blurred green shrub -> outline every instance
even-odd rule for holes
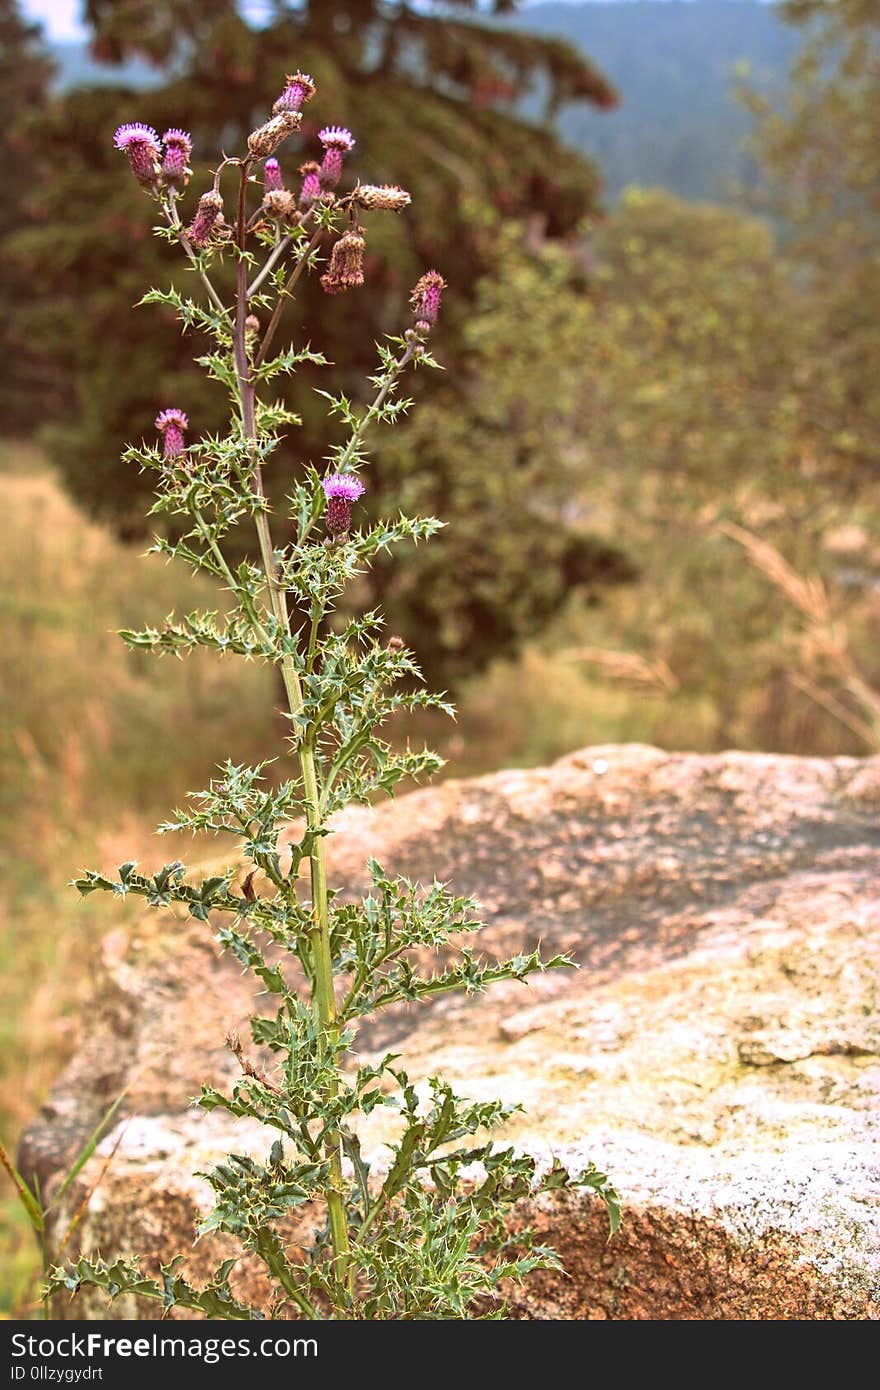
[[[42,417],[45,407],[43,394],[47,386],[47,365],[35,351],[30,335],[23,331],[22,315],[32,297],[33,288],[9,253],[9,238],[26,224],[32,212],[32,164],[29,149],[20,127],[22,113],[39,109],[45,102],[53,67],[43,51],[37,26],[26,23],[15,0],[0,0],[0,189],[0,301],[4,306],[0,324],[0,351],[5,368],[0,378],[0,416],[5,431],[32,431],[36,413]]]
[[[781,13],[798,31],[802,39],[783,101],[771,101],[753,90],[742,93],[757,122],[752,145],[767,174],[765,203],[788,227],[787,254],[795,261],[804,291],[806,341],[813,347],[809,358],[811,423],[821,440],[832,439],[844,483],[853,470],[880,478],[880,398],[875,385],[880,369],[880,260],[876,251],[880,234],[880,9],[873,0],[785,0]]]
[[[472,581],[460,591],[447,586],[441,610],[457,621],[483,564],[485,585],[503,587],[505,546],[528,553],[521,521],[481,539],[481,488],[499,516],[508,494],[554,544],[561,515],[568,534],[581,532],[597,554],[623,555],[639,582],[599,594],[584,584],[548,602],[548,627],[521,663],[495,664],[489,681],[468,688],[465,711],[494,701],[509,738],[490,741],[503,762],[505,746],[539,760],[574,744],[614,738],[650,738],[671,747],[761,747],[796,752],[865,752],[865,741],[789,679],[807,670],[800,614],[735,545],[715,534],[717,520],[734,520],[778,546],[797,572],[823,575],[869,680],[880,678],[869,635],[876,618],[878,507],[866,445],[855,455],[840,445],[853,419],[848,391],[827,389],[821,414],[815,408],[816,374],[831,380],[823,315],[799,266],[775,247],[767,224],[731,210],[688,204],[660,192],[631,192],[584,252],[526,248],[513,233],[498,243],[497,271],[482,284],[477,311],[466,329],[468,408],[458,420],[432,402],[382,462],[399,470],[401,490],[432,497],[436,488],[470,488],[463,524],[442,535],[413,582],[428,604],[444,583],[442,565]],[[676,688],[650,691],[588,661],[562,676],[560,649],[584,647],[626,652],[668,666]],[[529,696],[538,652],[544,653],[546,702]],[[476,489],[461,462],[469,449],[480,459],[483,476]],[[834,696],[839,679],[827,664],[809,675]],[[865,380],[880,364],[863,364]]]

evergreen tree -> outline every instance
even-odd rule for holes
[[[0,344],[5,368],[0,386],[0,418],[6,431],[23,429],[29,425],[34,403],[43,388],[42,376],[20,324],[20,310],[30,295],[30,287],[23,286],[20,270],[2,250],[9,236],[25,222],[31,194],[30,161],[22,131],[22,115],[42,102],[51,76],[51,64],[41,46],[38,27],[23,22],[16,0],[0,0],[0,184],[5,192],[0,202],[0,295],[4,308],[0,330]]]
[[[607,107],[616,97],[601,75],[564,43],[500,28],[472,2],[447,5],[442,13],[376,0],[321,0],[321,4],[275,4],[269,25],[250,27],[231,0],[169,0],[146,7],[137,0],[92,0],[85,12],[95,31],[94,53],[114,64],[139,54],[164,67],[168,80],[158,89],[134,94],[120,88],[73,92],[55,103],[32,136],[40,175],[38,219],[16,243],[21,260],[39,272],[45,296],[30,318],[42,354],[61,372],[73,368],[76,405],[49,434],[52,453],[75,496],[96,513],[111,518],[123,534],[137,535],[149,483],[118,460],[122,442],[164,407],[170,383],[187,382],[185,408],[205,431],[217,427],[225,409],[223,394],[190,368],[191,343],[175,340],[148,309],[133,324],[128,311],[138,292],[113,254],[120,238],[145,236],[136,187],[120,181],[110,134],[122,120],[143,119],[158,128],[185,126],[195,138],[194,164],[210,149],[220,123],[229,149],[255,126],[267,90],[283,90],[285,73],[298,67],[313,74],[320,90],[303,123],[300,152],[284,156],[282,173],[292,189],[300,186],[296,166],[315,152],[317,130],[329,121],[350,125],[359,141],[345,169],[365,182],[385,183],[393,176],[413,194],[413,216],[369,229],[366,269],[374,294],[342,296],[328,305],[317,285],[306,288],[290,310],[307,342],[319,317],[349,375],[338,383],[354,397],[369,358],[359,359],[349,340],[368,346],[390,328],[389,309],[424,264],[436,264],[454,288],[442,346],[447,361],[456,362],[480,278],[496,263],[501,223],[531,217],[550,238],[571,238],[596,209],[599,181],[591,165],[561,145],[547,127],[532,125],[514,114],[515,104],[530,84],[542,88],[548,112],[564,101],[586,99]],[[319,383],[303,372],[292,400],[305,425],[287,437],[291,458],[266,481],[276,494],[289,484],[290,469],[317,452],[317,401],[308,387]],[[176,275],[168,246],[158,241],[138,259],[138,274],[164,286]],[[564,584],[590,581],[598,572],[595,554],[579,545],[558,550],[568,556]],[[518,603],[522,631],[542,622],[546,601],[524,576]],[[481,662],[492,655],[495,623],[487,622],[483,646],[470,646]],[[468,665],[466,651],[450,652],[451,670]],[[465,465],[477,474],[481,462],[475,453]],[[447,510],[453,534],[458,517]]]

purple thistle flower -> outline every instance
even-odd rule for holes
[[[276,157],[267,158],[264,164],[264,189],[266,193],[285,190],[279,162]]]
[[[334,474],[322,480],[321,484],[327,500],[325,523],[330,534],[335,537],[345,534],[349,530],[351,518],[351,504],[363,495],[365,487],[354,474]]]
[[[334,147],[344,151],[350,151],[356,143],[355,139],[347,128],[339,126],[328,126],[321,129],[318,134],[319,139],[326,149]]]
[[[175,459],[183,453],[185,448],[184,433],[188,428],[188,419],[184,412],[176,408],[170,408],[160,412],[155,421],[155,427],[163,436],[163,455],[166,460]]]
[[[358,477],[352,474],[334,474],[323,479],[321,485],[327,498],[341,497],[351,501],[356,500],[365,493],[365,487]]]
[[[314,161],[308,161],[300,167],[299,171],[303,179],[299,199],[301,208],[309,208],[320,197],[321,189],[320,166]]]
[[[209,190],[200,198],[195,216],[188,230],[188,235],[193,245],[202,250],[208,245],[222,215],[223,204],[221,195],[215,190]]]
[[[170,128],[163,135],[164,154],[161,167],[161,172],[166,185],[182,185],[186,183],[188,172],[188,166],[192,151],[192,139],[189,133],[177,128]]]
[[[149,186],[155,184],[157,177],[157,163],[161,154],[158,135],[153,127],[140,123],[127,123],[118,127],[114,135],[115,147],[127,154],[132,171],[137,179],[142,185]]]
[[[335,146],[326,150],[320,168],[320,186],[328,190],[336,187],[340,180],[343,169],[343,156],[341,150]]]
[[[439,312],[442,292],[446,287],[446,283],[437,271],[432,270],[425,273],[415,285],[410,299],[417,328],[425,332],[429,331],[432,325],[436,323]]]
[[[343,168],[343,155],[352,150],[356,142],[350,131],[346,128],[337,126],[328,126],[319,131],[319,138],[324,147],[325,151],[320,170],[321,187],[327,189],[333,188],[338,184]]]
[[[117,149],[123,150],[133,143],[151,143],[158,146],[159,137],[154,127],[138,122],[133,123],[126,123],[118,127],[114,135],[114,144]]]
[[[277,115],[286,112],[299,112],[303,104],[314,96],[316,88],[312,79],[308,74],[299,71],[287,76],[285,89],[273,105],[273,113]]]

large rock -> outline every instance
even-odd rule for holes
[[[356,892],[371,853],[390,870],[418,878],[443,877],[482,901],[488,924],[481,942],[493,954],[535,945],[571,951],[581,968],[541,977],[530,989],[506,984],[482,997],[391,1014],[360,1033],[361,1053],[395,1044],[412,1076],[440,1070],[471,1096],[522,1099],[527,1111],[510,1127],[513,1140],[532,1151],[595,1159],[613,1175],[625,1201],[624,1227],[609,1245],[600,1204],[576,1196],[545,1201],[536,1220],[564,1257],[569,1277],[542,1275],[511,1295],[515,1316],[546,1318],[759,1319],[864,1319],[880,1312],[880,1176],[876,1146],[880,1040],[876,999],[880,906],[880,760],[820,760],[741,754],[696,757],[630,746],[587,749],[546,768],[444,784],[372,810],[345,812],[329,845],[333,880]],[[265,1140],[237,1123],[186,1106],[202,1080],[227,1083],[235,1066],[222,1043],[226,1029],[242,1026],[252,1006],[251,988],[198,925],[149,913],[132,933],[115,932],[104,944],[104,977],[75,1058],[23,1145],[22,1160],[48,1191],[109,1100],[127,1085],[125,1114],[60,1207],[57,1231],[104,1170],[75,1240],[79,1247],[165,1258],[191,1245],[194,1212],[207,1201],[205,1186],[191,1175],[228,1149],[265,1151]],[[79,1318],[104,1314],[104,1304],[81,1299],[55,1313]],[[215,1253],[198,1244],[190,1268],[204,1273]],[[367,1141],[380,1145],[384,1132],[373,1125]]]

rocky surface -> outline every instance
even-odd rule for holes
[[[702,1319],[862,1319],[880,1316],[880,1156],[877,1148],[880,1035],[876,1004],[880,899],[880,761],[800,759],[748,754],[680,755],[627,746],[587,749],[546,768],[445,784],[369,811],[347,811],[330,846],[334,881],[355,892],[370,853],[392,871],[424,879],[436,874],[481,899],[488,923],[481,942],[490,955],[535,945],[570,951],[582,967],[426,1009],[398,1011],[359,1036],[362,1054],[395,1043],[413,1076],[440,1070],[470,1095],[523,1100],[526,1111],[510,1128],[514,1141],[535,1152],[593,1158],[612,1173],[626,1203],[623,1229],[608,1245],[600,1204],[572,1196],[545,1202],[536,1219],[564,1258],[569,1277],[542,1275],[511,1295],[513,1316],[547,1318]],[[165,1257],[191,1244],[193,1215],[207,1193],[193,1173],[227,1149],[263,1151],[264,1141],[235,1122],[186,1108],[202,1079],[223,1085],[235,1067],[222,1042],[225,1029],[242,1025],[252,1007],[250,988],[197,924],[149,913],[132,932],[115,932],[104,942],[104,979],[73,1062],[23,1144],[22,1161],[50,1192],[66,1160],[112,1097],[126,1085],[125,1114],[61,1206],[57,1229],[106,1166],[76,1239],[81,1247]],[[104,1306],[80,1299],[55,1314],[78,1318],[105,1314]],[[192,1255],[193,1274],[205,1270],[216,1253],[199,1243]],[[384,1137],[377,1124],[366,1137],[375,1147]]]

